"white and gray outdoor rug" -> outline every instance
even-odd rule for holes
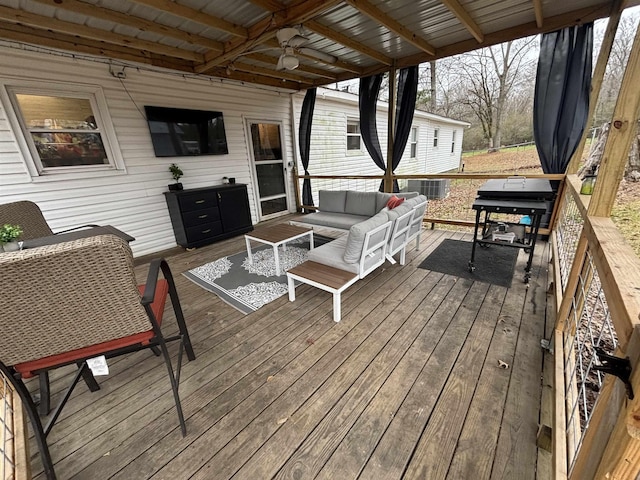
[[[286,271],[302,263],[307,260],[309,245],[307,238],[287,243],[286,251],[281,246],[279,252],[281,275],[276,276],[273,248],[267,245],[252,246],[253,264],[249,264],[246,250],[233,255],[221,258],[187,271],[183,275],[206,290],[216,294],[224,301],[246,315],[267,304],[288,292]],[[314,243],[316,247],[333,239],[314,234]]]

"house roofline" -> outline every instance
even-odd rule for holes
[[[322,87],[318,87],[317,92],[317,96],[327,100],[353,105],[353,104],[357,105],[359,96],[353,93],[335,90]],[[414,115],[415,117],[437,121],[443,123],[461,126],[466,128],[470,127],[470,123],[419,110],[415,110]],[[388,102],[380,101],[377,102],[377,108],[383,111],[388,111]]]

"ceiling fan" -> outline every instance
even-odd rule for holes
[[[282,52],[277,62],[276,70],[295,70],[299,65],[299,60],[296,54],[298,53],[313,57],[326,63],[335,63],[337,59],[335,56],[311,48],[303,47],[310,39],[304,36],[300,29],[295,27],[287,27],[281,29],[276,32],[276,36]]]

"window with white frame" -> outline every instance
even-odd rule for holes
[[[347,151],[361,151],[361,144],[360,121],[352,119],[347,119]]]
[[[452,136],[451,153],[453,154],[455,150],[456,135],[456,131],[455,130],[452,132]]]
[[[438,140],[439,132],[439,128],[435,128],[433,134],[433,147],[438,147]]]
[[[416,158],[417,156],[417,152],[418,132],[418,128],[416,127],[412,127],[411,129],[410,146],[410,158]]]
[[[101,116],[99,104],[107,105],[100,91],[94,88],[63,89],[58,87],[53,89],[8,86],[7,90],[32,158],[36,175],[102,170],[112,170],[123,168],[122,162],[110,145],[116,143],[112,125],[108,121],[108,116]]]

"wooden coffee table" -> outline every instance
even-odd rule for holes
[[[277,276],[281,275],[278,248],[281,244],[285,250],[287,242],[309,235],[310,249],[314,248],[313,229],[286,224],[280,224],[255,231],[250,234],[245,234],[245,238],[248,256],[249,265],[253,263],[251,247],[251,240],[272,246],[273,248]]]

